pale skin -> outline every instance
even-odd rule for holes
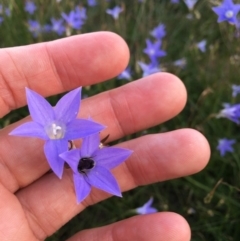
[[[70,170],[65,170],[62,180],[58,179],[54,174],[49,172],[49,166],[44,156],[43,149],[43,141],[38,139],[9,136],[9,132],[25,120],[1,129],[0,141],[0,241],[36,241],[43,240],[55,232],[73,217],[87,207],[105,199],[111,196],[101,191],[93,188],[91,194],[81,203],[77,205],[72,179],[72,174]],[[47,97],[70,90],[80,86],[87,86],[105,81],[117,75],[124,70],[129,60],[129,50],[124,41],[118,36],[112,33],[102,32],[71,37],[51,42],[0,50],[0,112],[2,117],[12,110],[22,106],[26,105],[25,86]],[[112,141],[134,132],[139,131],[164,122],[174,117],[183,109],[186,102],[186,91],[184,85],[176,76],[166,73],[158,73],[127,84],[122,87],[98,94],[82,101],[79,117],[88,117],[107,126],[106,130],[102,132],[103,137],[110,133],[108,141]],[[191,129],[181,129],[162,134],[147,135],[118,145],[135,151],[130,158],[112,171],[118,182],[123,192],[139,186],[189,175],[198,172],[204,168],[209,160],[210,152],[207,140],[198,131]],[[67,241],[126,241],[126,234],[130,241],[160,241],[190,241],[190,228],[186,221],[179,214],[168,212],[161,212],[154,214],[136,216],[107,226],[81,231]]]

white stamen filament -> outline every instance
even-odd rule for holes
[[[226,10],[225,16],[228,18],[232,18],[234,14],[232,10],[228,10],[227,12]]]
[[[45,128],[45,130],[47,134],[50,139],[62,139],[64,137],[66,128],[64,124],[62,123],[52,122],[54,123],[52,123]]]
[[[62,130],[63,129],[59,126],[58,126],[54,123],[52,126],[53,130],[53,134],[56,136],[58,132],[58,130]]]

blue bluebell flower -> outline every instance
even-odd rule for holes
[[[87,15],[86,8],[77,6],[75,9],[75,18],[80,18],[82,20],[86,20],[87,19]]]
[[[124,10],[120,7],[118,6],[116,6],[112,9],[108,9],[107,8],[106,13],[110,15],[115,19],[118,19],[119,18],[119,14]]]
[[[63,35],[63,34],[66,30],[65,26],[63,25],[64,21],[63,19],[59,19],[51,18],[51,30],[56,33],[60,36]]]
[[[158,58],[166,56],[166,52],[165,51],[160,49],[161,47],[161,43],[163,43],[159,40],[158,40],[155,42],[151,42],[150,38],[149,40],[148,38],[146,41],[147,47],[142,51],[148,55],[152,63],[157,65],[158,63]]]
[[[232,145],[236,143],[236,140],[232,139],[222,138],[224,139],[219,139],[218,142],[217,150],[221,151],[220,152],[220,155],[223,156],[227,153],[225,152],[234,152],[234,150],[232,146]]]
[[[215,116],[218,118],[222,117],[225,118],[226,118],[236,123],[236,124],[240,124],[240,104],[236,104],[232,105],[227,103],[224,103],[223,106],[224,108]]]
[[[132,153],[132,151],[126,149],[114,147],[100,147],[100,138],[98,133],[83,138],[82,145],[80,149],[74,149],[60,154],[60,157],[66,161],[69,165],[73,171],[73,175],[75,190],[77,198],[77,203],[81,202],[89,195],[92,186],[107,192],[114,195],[122,197],[121,192],[117,182],[109,170],[116,167],[125,161]]]
[[[232,85],[232,96],[235,97],[239,94],[240,94],[240,85]]]
[[[197,43],[197,48],[202,52],[206,52],[206,46],[207,42],[205,39]]]
[[[28,20],[28,27],[30,32],[31,32],[33,37],[36,37],[42,32],[42,28],[40,24],[37,20]]]
[[[25,4],[24,10],[30,14],[32,15],[36,10],[37,9],[36,4],[32,1],[27,1]]]
[[[138,63],[141,68],[143,72],[143,75],[141,76],[145,77],[147,76],[161,71],[161,69],[152,63],[148,64],[145,63],[141,61],[138,61]]]
[[[190,11],[193,10],[194,7],[197,2],[197,0],[184,0],[184,1],[186,5]]]
[[[131,72],[130,67],[128,67],[116,77],[118,78],[116,79],[124,79],[131,80],[132,76],[131,78]]]
[[[176,4],[177,4],[181,1],[179,0],[171,0],[171,3]]]
[[[93,7],[97,5],[97,1],[95,0],[89,0],[87,1],[88,5],[88,6]]]
[[[69,14],[64,13],[64,12],[61,14],[63,18],[66,22],[68,26],[74,29],[78,29],[77,30],[81,29],[81,28],[84,23],[84,21],[78,16],[77,16],[75,11],[73,10],[69,12]]]
[[[224,0],[222,4],[221,5],[217,7],[213,7],[212,9],[218,16],[218,22],[226,21],[230,23],[231,24],[236,24],[237,20],[237,16],[240,10],[240,4],[234,4],[232,0]]]
[[[135,209],[136,213],[139,214],[144,215],[142,214],[147,214],[156,213],[158,210],[155,208],[151,206],[153,202],[153,198],[151,197],[144,205]]]
[[[181,68],[185,68],[185,67],[187,63],[187,62],[186,58],[183,58],[179,59],[173,62],[173,65]]]
[[[153,29],[150,33],[153,37],[159,40],[161,40],[164,36],[165,38],[166,34],[165,25],[160,23],[158,26]]]
[[[5,15],[9,17],[10,15],[11,17],[11,12],[10,8],[6,7],[5,10]]]
[[[0,14],[4,13],[3,12],[3,6],[4,5],[0,4]]]

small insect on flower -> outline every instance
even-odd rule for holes
[[[95,166],[95,162],[92,157],[84,157],[80,159],[79,163],[77,168],[80,174],[81,173],[87,175],[87,171],[91,169]]]

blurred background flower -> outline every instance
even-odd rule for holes
[[[232,145],[236,143],[236,140],[229,139],[225,138],[221,139],[218,140],[218,144],[217,148],[219,151],[221,156],[225,156],[226,152],[234,152],[234,150],[232,146]]]
[[[142,214],[140,215],[147,214],[156,213],[157,211],[157,209],[153,207],[152,208],[153,198],[152,196],[145,204],[142,204],[144,205],[135,209],[137,214]]]

